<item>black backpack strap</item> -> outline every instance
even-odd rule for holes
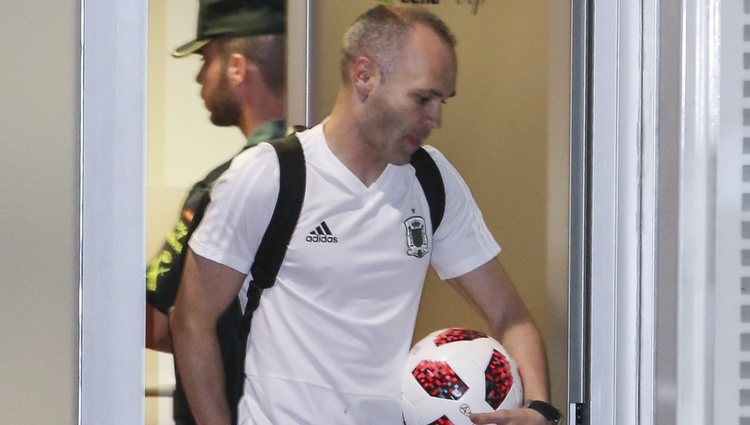
[[[420,147],[413,155],[410,162],[415,169],[417,178],[423,190],[429,206],[432,225],[432,233],[435,233],[441,222],[444,214],[446,198],[442,177],[436,163],[427,151]]]
[[[262,291],[273,286],[284,258],[301,210],[305,194],[306,172],[304,154],[300,143],[296,136],[293,134],[283,139],[270,142],[276,151],[278,157],[280,174],[279,179],[279,193],[273,214],[256,253],[251,269],[253,280],[249,285],[247,302],[243,319],[243,335],[249,334],[251,320],[253,311],[258,307]]]
[[[244,386],[246,346],[253,314],[258,307],[263,290],[270,287],[274,284],[300,214],[305,194],[306,176],[304,154],[301,144],[295,135],[291,134],[285,138],[269,142],[275,149],[279,162],[279,192],[276,204],[269,223],[258,247],[251,269],[253,280],[249,284],[244,314],[239,314],[240,307],[237,298],[230,309],[236,310],[235,317],[241,322],[235,327],[236,333],[235,356],[230,360],[224,360],[226,377],[227,399],[232,407],[232,425],[238,425],[238,404],[242,395]]]

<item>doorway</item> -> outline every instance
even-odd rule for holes
[[[443,18],[458,37],[459,70],[458,95],[444,109],[443,128],[435,132],[428,142],[439,148],[463,175],[484,214],[486,222],[503,249],[500,258],[514,280],[542,332],[548,348],[554,404],[563,410],[567,403],[567,337],[569,129],[570,81],[570,6],[568,2],[516,0],[485,2],[443,0],[424,5]],[[149,123],[147,221],[147,256],[155,253],[175,219],[180,204],[189,187],[215,165],[232,155],[244,143],[239,131],[211,126],[193,78],[200,65],[197,57],[176,60],[167,55],[170,49],[193,37],[197,5],[188,8],[181,0],[150,0],[149,5]],[[375,3],[371,0],[332,1],[289,2],[290,54],[290,123],[314,124],[321,120],[332,103],[338,83],[338,53],[342,31],[358,14]],[[487,330],[477,314],[431,272],[426,285],[414,334],[415,341],[435,329],[452,325]],[[171,424],[171,400],[167,397],[173,381],[171,356],[147,352],[147,383],[151,397],[147,397],[147,425]],[[298,90],[291,89],[292,82],[305,81],[308,85]]]

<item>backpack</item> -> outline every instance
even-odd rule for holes
[[[279,162],[280,175],[278,198],[268,226],[261,240],[250,271],[253,278],[249,285],[247,303],[242,314],[238,298],[220,318],[217,325],[225,374],[226,394],[229,405],[232,410],[232,424],[237,425],[237,408],[244,389],[244,367],[247,339],[249,335],[253,312],[257,309],[263,291],[273,286],[300,214],[305,193],[306,168],[302,146],[295,135],[291,134],[285,138],[269,142],[275,149]],[[411,162],[428,203],[434,234],[443,218],[445,206],[445,191],[440,171],[432,158],[426,150],[419,148],[412,157]]]

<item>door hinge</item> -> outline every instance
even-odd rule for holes
[[[585,403],[569,403],[568,420],[568,425],[585,425],[584,419],[585,417]]]

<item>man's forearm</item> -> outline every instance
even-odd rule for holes
[[[229,425],[231,421],[231,414],[225,396],[224,374],[221,359],[220,349],[216,335],[212,328],[202,324],[190,323],[190,318],[180,314],[176,308],[170,318],[175,356],[179,372],[187,397],[191,411],[199,425]]]
[[[172,346],[167,315],[157,309],[147,302],[146,305],[146,347],[155,350],[167,353],[172,353]]]
[[[504,333],[501,342],[506,349],[510,352],[516,363],[523,381],[525,400],[538,400],[549,401],[549,386],[547,360],[543,341],[535,325],[529,321],[509,327]]]
[[[228,406],[225,393],[224,372],[216,329],[217,320],[236,297],[245,279],[245,275],[223,265],[196,255],[188,249],[181,285],[175,305],[170,316],[170,326],[177,365],[190,408],[199,425],[229,425],[231,421],[231,412],[236,406]]]

